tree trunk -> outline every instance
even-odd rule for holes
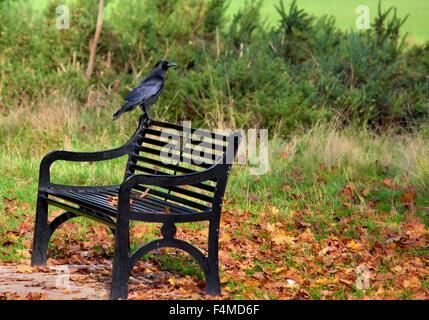
[[[90,77],[93,72],[94,66],[97,47],[98,43],[101,33],[103,20],[104,8],[104,0],[100,0],[99,3],[98,13],[95,33],[94,37],[90,41],[90,51],[89,60],[85,75],[85,80],[89,80]]]

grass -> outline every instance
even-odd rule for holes
[[[153,110],[156,118],[176,114],[177,120],[183,115],[201,123],[231,124],[270,127],[269,170],[265,175],[251,175],[252,163],[234,166],[225,200],[220,232],[220,259],[222,286],[227,298],[244,299],[274,299],[427,298],[429,201],[429,126],[401,127],[377,127],[378,133],[356,124],[354,116],[350,116],[349,127],[344,127],[344,118],[367,107],[375,120],[396,119],[402,124],[402,117],[424,120],[426,115],[424,65],[425,48],[411,48],[407,54],[389,56],[396,42],[370,47],[364,39],[332,35],[332,40],[343,39],[344,51],[336,51],[338,59],[332,59],[328,41],[311,33],[317,43],[302,41],[299,31],[285,48],[278,36],[251,45],[241,53],[239,47],[232,45],[233,54],[224,63],[224,71],[214,67],[191,70],[184,76],[172,73],[169,81],[172,86]],[[51,66],[44,63],[52,58],[33,54],[34,60],[18,59],[20,53],[5,55],[18,63],[8,69],[18,77],[6,86],[5,96],[13,88],[19,96],[10,96],[9,109],[0,116],[0,262],[28,262],[30,257],[39,164],[44,154],[55,149],[90,151],[114,148],[123,144],[132,134],[136,125],[137,111],[125,115],[117,122],[111,122],[111,115],[122,101],[125,88],[111,88],[109,84],[118,81],[129,87],[130,79],[123,78],[123,63],[134,62],[133,70],[141,69],[140,61],[151,55],[142,41],[138,46],[129,46],[121,61],[118,49],[100,46],[99,57],[100,66],[88,93],[88,84],[81,81],[80,62],[70,58],[69,49],[85,53],[85,46],[64,43],[64,54],[57,55],[65,64],[58,69],[55,56]],[[50,263],[99,263],[107,266],[112,259],[114,238],[108,229],[80,218],[69,222],[56,232],[50,244]],[[177,286],[182,297],[184,286],[194,293],[196,281],[203,288],[201,271],[189,257],[168,250],[166,255],[152,253],[143,259],[135,271],[164,272],[171,278],[157,289],[171,291],[169,285]],[[121,183],[126,158],[104,163],[55,163],[52,168],[54,182],[78,185],[99,185]],[[314,14],[331,13],[337,17],[342,28],[353,28],[357,2],[298,1],[300,5]],[[207,225],[183,224],[178,227],[177,237],[206,250]],[[134,251],[141,244],[160,237],[159,225],[132,223],[131,247]],[[410,24],[426,9],[410,3],[385,1],[382,6],[399,6],[399,15],[411,13]],[[189,40],[189,51],[169,51],[171,56],[184,57],[186,62],[204,59],[210,67],[210,48],[199,57],[193,57],[197,51]],[[167,24],[174,29],[179,28],[180,39],[174,39],[172,48],[183,48],[182,40],[193,39],[193,22],[188,25]],[[21,81],[20,74],[39,69],[43,66],[51,82],[31,85],[27,80],[46,77],[34,76]],[[371,287],[363,289],[356,286],[356,268],[367,266],[371,274]],[[180,101],[196,88],[201,88],[202,95],[196,92],[190,104],[205,107],[193,114]],[[263,43],[265,48],[276,43],[292,60],[284,65],[282,53],[273,60],[270,51],[260,50]],[[270,25],[277,20],[272,1],[265,1],[264,11]],[[119,30],[155,35],[147,22],[143,29],[123,26]],[[62,35],[72,36],[88,29],[84,20]],[[104,68],[104,53],[115,56],[116,65]],[[273,87],[269,75],[282,69],[276,82],[286,86]],[[33,39],[36,48],[47,45],[36,33]],[[15,36],[10,34],[11,45],[5,40],[6,53],[13,48]],[[229,15],[233,14],[241,4],[232,0]],[[421,29],[406,26],[416,38]],[[306,51],[315,52],[325,49],[310,60]],[[125,76],[135,80],[142,74],[133,72]],[[299,51],[287,51],[296,45],[305,44]],[[255,19],[251,11],[241,23]],[[173,85],[179,80],[187,85],[181,89]],[[103,32],[107,35],[114,29],[107,24]],[[227,91],[221,84],[226,73]],[[274,91],[284,93],[271,100]],[[183,276],[178,283],[171,274]],[[342,119],[334,118],[337,111],[342,113]],[[373,61],[374,68],[361,61]],[[419,27],[428,23],[417,19]],[[60,214],[62,210],[52,210],[52,215]],[[243,41],[247,36],[243,34],[236,39]],[[168,92],[184,93],[173,97]],[[11,26],[17,26],[11,14]],[[346,79],[338,87],[338,78]],[[163,23],[175,21],[164,17]],[[211,84],[200,81],[211,78]],[[395,38],[394,30],[387,34]],[[376,5],[371,2],[372,14]],[[168,32],[161,37],[171,38]],[[309,23],[302,16],[300,22]]]
[[[251,176],[246,165],[237,166],[233,173],[229,189],[229,206],[244,210],[278,210],[278,215],[287,217],[291,210],[302,209],[310,204],[321,205],[324,210],[337,211],[346,216],[350,213],[342,207],[341,199],[334,198],[349,183],[357,191],[366,187],[370,188],[370,196],[375,200],[380,201],[379,208],[386,210],[397,204],[396,200],[400,195],[399,191],[381,189],[379,185],[385,177],[391,179],[393,184],[410,183],[423,193],[429,189],[429,149],[426,136],[417,133],[411,134],[400,134],[388,133],[378,136],[362,128],[336,129],[334,125],[320,124],[305,134],[298,133],[286,141],[275,138],[270,142],[270,172],[261,176]],[[132,134],[134,123],[130,114],[121,122],[110,122],[110,112],[105,107],[79,108],[77,104],[57,97],[55,101],[43,102],[32,112],[24,107],[0,119],[2,151],[0,158],[3,177],[0,191],[5,196],[17,196],[21,202],[33,202],[37,183],[38,164],[43,155],[53,149],[61,149],[87,151],[111,148],[121,145]],[[110,162],[87,165],[61,162],[55,163],[52,168],[54,181],[60,183],[85,184],[106,184],[117,183],[121,181],[126,158],[122,158]],[[58,107],[55,115],[44,108],[45,104],[55,103]],[[429,205],[422,196],[420,205]]]
[[[229,276],[236,268],[225,268],[222,272],[225,290],[236,298],[277,298],[275,291],[266,293],[259,285],[246,283],[239,279],[259,277],[263,274],[275,274],[279,267],[308,273],[304,262],[337,238],[353,252],[338,268],[348,269],[357,267],[362,259],[364,252],[354,252],[355,248],[365,245],[369,250],[388,240],[391,234],[403,233],[408,224],[416,219],[429,225],[429,137],[424,129],[419,133],[401,133],[389,132],[378,135],[359,127],[340,129],[334,124],[320,123],[308,132],[298,132],[285,141],[275,137],[270,142],[270,171],[263,176],[251,176],[247,165],[235,165],[229,184],[225,204],[227,219],[222,226],[221,249],[233,244],[230,239],[240,239],[244,247],[254,245],[256,252],[277,252],[274,260],[231,249],[225,253],[230,259],[244,265],[244,275],[240,278]],[[104,101],[86,108],[66,97],[53,97],[30,106],[25,106],[0,119],[0,139],[2,146],[0,157],[0,193],[2,197],[0,204],[0,226],[1,260],[15,262],[29,258],[39,162],[43,155],[53,149],[80,150],[84,151],[105,149],[121,145],[134,132],[135,114],[129,114],[116,123],[109,120],[113,105]],[[125,158],[113,162],[87,165],[59,163],[53,166],[55,181],[73,184],[108,184],[121,182]],[[111,256],[113,236],[106,236],[108,240],[90,240],[95,225],[82,218],[63,228],[50,245],[53,258],[65,258],[71,245],[83,250],[78,244],[103,256]],[[332,288],[338,284],[338,279],[314,274],[309,276],[307,298],[323,299],[329,291],[333,298],[358,298],[375,294],[376,290],[364,292],[351,288]],[[147,255],[146,260],[186,276],[202,278],[199,268],[185,256],[177,260],[171,255],[163,256]],[[134,232],[133,248],[137,248],[137,244],[155,239],[159,234],[157,227],[147,226]],[[180,227],[180,235],[201,240],[205,235],[205,229],[192,223]],[[424,247],[403,248],[396,253],[425,259],[428,249]],[[383,273],[395,266],[395,262],[382,260],[378,271]],[[414,203],[406,203],[402,199],[408,190],[416,193]],[[409,288],[396,292],[395,298],[412,298]],[[292,239],[287,250],[276,251],[278,243],[287,242]],[[46,106],[52,104],[57,105],[57,113],[53,115]],[[314,270],[328,270],[324,259]],[[289,294],[303,294],[292,287]],[[255,239],[272,239],[268,241],[254,243]],[[314,237],[315,243],[307,239],[310,234]],[[238,225],[230,224],[234,220],[241,221]],[[296,239],[306,239],[297,245]],[[421,286],[427,286],[427,278]]]

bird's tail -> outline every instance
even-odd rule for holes
[[[117,120],[123,113],[124,111],[121,107],[113,116],[112,120]]]
[[[120,109],[116,111],[116,112],[113,116],[113,120],[117,120],[124,112],[128,111],[129,108],[131,104],[132,103],[128,102],[123,105],[122,105]]]

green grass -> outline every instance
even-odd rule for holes
[[[429,172],[427,138],[418,134],[399,135],[389,134],[377,136],[360,128],[351,128],[340,131],[326,125],[319,125],[305,134],[295,134],[288,142],[277,139],[270,141],[270,172],[261,176],[252,176],[246,166],[235,166],[228,190],[229,207],[257,212],[278,210],[279,216],[287,218],[292,211],[313,207],[345,217],[353,212],[342,204],[348,199],[340,195],[343,188],[351,182],[357,203],[363,204],[370,200],[376,202],[378,210],[388,212],[394,206],[401,215],[402,207],[398,200],[403,191],[384,188],[382,182],[385,177],[391,177],[394,182],[402,185],[411,184],[417,186],[421,196],[417,200],[422,207],[429,205],[427,196]],[[135,124],[129,116],[124,121],[105,126],[105,122],[110,122],[108,108],[100,108],[81,110],[76,105],[70,106],[65,100],[56,100],[60,110],[67,108],[69,114],[59,119],[53,118],[45,111],[12,114],[0,120],[3,130],[0,137],[3,147],[0,157],[2,178],[0,191],[3,196],[34,204],[37,182],[39,161],[46,152],[55,149],[88,151],[106,149],[122,145],[132,133]],[[121,158],[114,161],[88,164],[55,163],[52,167],[53,182],[82,185],[113,184],[121,182],[126,158]],[[367,187],[371,190],[366,198],[358,193]],[[309,222],[330,223],[313,216]],[[46,123],[39,123],[40,118],[46,118]],[[23,124],[27,127],[25,131],[20,130]]]
[[[390,133],[376,135],[359,127],[338,129],[331,124],[320,124],[308,131],[291,135],[288,141],[275,138],[270,141],[269,150],[270,171],[260,176],[251,176],[247,166],[236,165],[230,178],[224,208],[234,214],[246,213],[249,217],[237,227],[228,230],[229,236],[251,242],[256,238],[267,239],[273,235],[262,229],[260,234],[255,234],[255,225],[266,223],[280,223],[290,232],[309,227],[317,242],[334,235],[359,242],[364,231],[370,247],[377,242],[385,243],[386,232],[398,232],[410,216],[417,216],[427,224],[428,220],[429,178],[429,137],[425,132],[400,134]],[[109,101],[90,108],[80,108],[78,103],[63,97],[54,97],[49,100],[57,105],[61,117],[52,117],[42,100],[34,111],[15,111],[0,120],[2,148],[0,155],[0,193],[2,197],[0,201],[0,243],[11,240],[12,244],[0,246],[0,261],[18,261],[25,257],[31,238],[37,188],[38,166],[43,155],[53,149],[82,150],[100,150],[121,145],[134,131],[135,122],[132,115],[128,115],[120,122],[110,122]],[[108,184],[121,182],[125,158],[113,162],[72,165],[60,162],[52,167],[55,181],[70,184]],[[279,265],[307,273],[305,265],[289,252],[278,253],[275,260],[255,256],[251,258],[244,252],[230,252],[228,256],[241,263],[251,262],[244,273],[249,279],[256,274],[275,272]],[[63,259],[70,244],[87,243],[92,222],[79,218],[73,226],[73,232],[65,225],[63,234],[55,235],[57,241],[50,244],[52,258]],[[203,275],[197,265],[185,255],[149,254],[145,260],[161,268],[201,280]],[[275,291],[271,295],[257,287],[250,289],[245,282],[228,280],[224,284],[235,298],[275,298]],[[363,292],[352,288],[333,291],[332,297],[340,299],[347,297],[361,298],[373,291]],[[417,193],[414,214],[399,198],[412,185]],[[152,227],[141,238],[132,240],[132,250],[142,243],[156,239],[159,234],[158,228]],[[329,288],[323,284],[309,287],[308,294],[311,299],[322,299]],[[108,249],[95,241],[92,248],[84,247],[104,257],[112,254],[112,246],[107,243]],[[300,257],[314,257],[312,244],[300,243]],[[199,233],[204,225],[184,224],[179,227],[190,234]],[[361,259],[358,253],[340,268],[356,268]],[[427,254],[427,249],[419,248],[397,254],[408,254],[424,258]],[[274,250],[270,241],[257,244],[261,253]],[[13,236],[13,232],[20,229],[25,219],[30,227],[26,233]],[[412,298],[412,294],[406,290],[397,293],[397,298],[406,299]],[[391,178],[393,189],[383,182],[384,178]],[[323,263],[317,262],[317,268],[326,269]],[[26,130],[20,130],[24,122]],[[421,284],[427,287],[427,281]]]

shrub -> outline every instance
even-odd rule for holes
[[[281,2],[276,6],[280,19],[276,26],[269,28],[261,18],[261,1],[249,1],[229,20],[226,15],[227,1],[168,0],[122,1],[120,5],[108,1],[106,6],[116,6],[105,20],[97,54],[95,71],[89,82],[84,81],[83,74],[88,60],[89,42],[94,32],[97,8],[96,1],[69,0],[72,16],[71,29],[59,31],[55,28],[55,8],[60,2],[54,1],[41,13],[34,13],[28,0],[0,1],[0,110],[6,115],[10,110],[57,92],[64,92],[87,105],[95,94],[110,96],[112,103],[105,108],[116,109],[121,98],[130,88],[136,85],[158,59],[165,57],[176,61],[181,67],[170,73],[167,87],[154,111],[157,116],[175,121],[186,118],[201,124],[216,125],[221,122],[239,126],[260,126],[269,128],[286,135],[292,131],[311,126],[322,119],[328,120],[340,113],[345,124],[356,122],[380,128],[396,125],[407,127],[427,121],[427,78],[429,67],[429,43],[409,47],[400,33],[404,20],[397,17],[395,9],[382,10],[380,6],[377,18],[369,31],[351,32],[340,31],[335,25],[335,18],[326,16],[317,18],[301,10],[294,1],[288,9]]]

